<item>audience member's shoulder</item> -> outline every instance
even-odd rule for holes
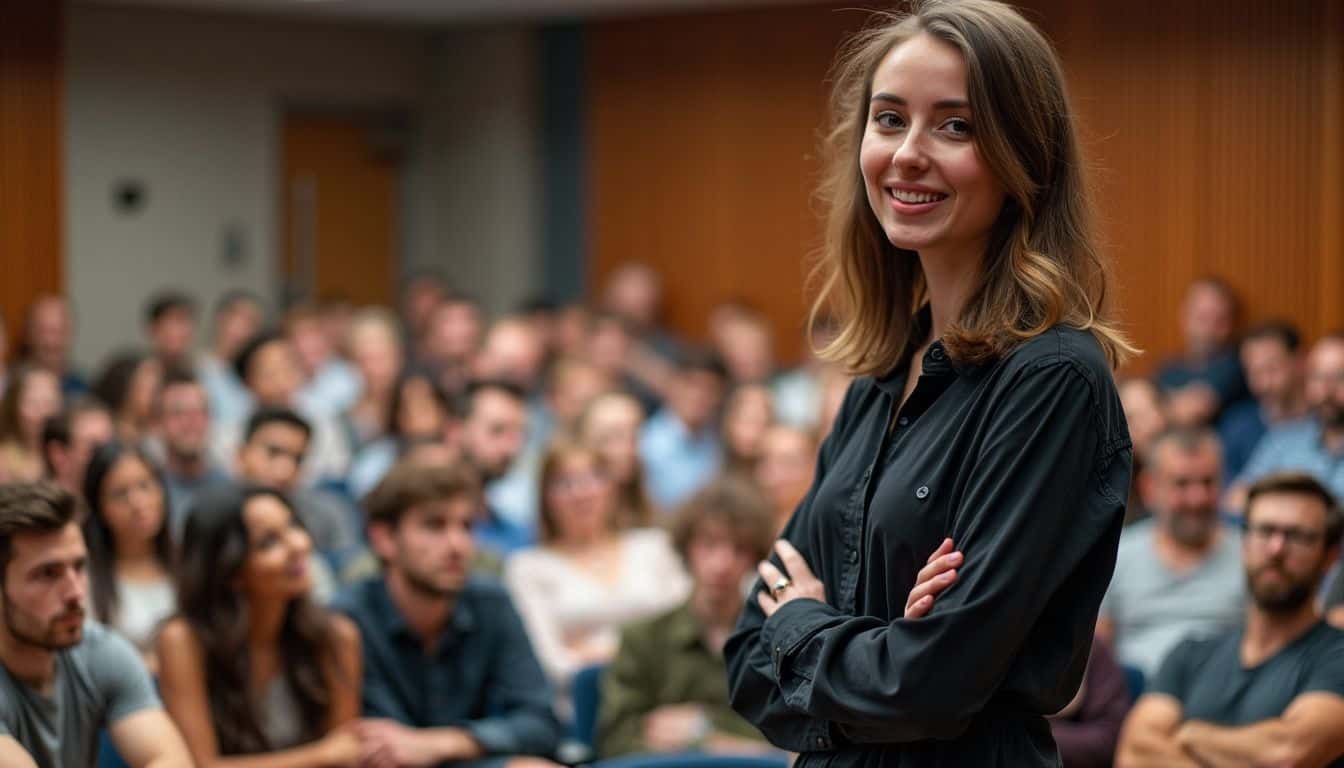
[[[512,599],[506,587],[499,579],[486,574],[474,573],[469,578],[464,588],[463,594],[479,604],[486,605],[512,605]],[[511,557],[510,562],[514,561]]]
[[[1316,650],[1317,656],[1334,660],[1344,658],[1344,629],[1336,627],[1321,619],[1313,628],[1313,640],[1311,644]]]
[[[382,575],[372,575],[349,584],[339,590],[330,603],[330,608],[335,611],[357,619],[369,609],[378,590],[385,589]]]

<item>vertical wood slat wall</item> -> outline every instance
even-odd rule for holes
[[[1208,272],[1225,276],[1244,299],[1246,321],[1282,316],[1298,322],[1309,338],[1344,324],[1344,144],[1341,3],[1306,0],[1193,0],[1181,3],[1131,0],[1090,3],[1036,0],[1025,9],[1060,48],[1090,155],[1108,250],[1116,263],[1123,321],[1146,354],[1133,368],[1145,371],[1179,348],[1178,304],[1188,280]],[[639,258],[658,266],[668,281],[670,323],[691,336],[703,337],[706,309],[721,298],[743,296],[759,304],[774,323],[785,355],[795,353],[804,304],[801,288],[805,257],[819,240],[819,225],[809,197],[816,172],[816,139],[824,120],[824,76],[839,39],[863,17],[824,6],[598,23],[589,30],[590,229],[596,281],[622,259]]]
[[[24,308],[35,295],[62,289],[62,192],[61,183],[63,119],[62,115],[61,16],[62,3],[25,0],[0,0],[0,299],[11,355],[15,348]]]

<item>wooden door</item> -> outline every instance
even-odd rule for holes
[[[283,253],[282,265],[287,297],[302,299],[345,299],[358,305],[392,303],[399,259],[399,159],[387,142],[379,141],[380,119],[372,116],[290,113],[284,122],[282,207]]]

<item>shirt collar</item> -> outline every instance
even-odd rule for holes
[[[941,338],[933,341],[922,357],[922,375],[936,378],[975,377],[985,369],[984,365],[954,361],[949,354]],[[875,380],[878,388],[899,399],[903,395],[910,367],[907,353],[891,371]],[[912,337],[922,340],[926,338],[931,326],[931,307],[926,302],[912,319]]]
[[[379,625],[386,628],[389,635],[407,639],[417,645],[421,644],[422,640],[415,632],[392,600],[384,578],[376,578],[370,586],[372,610]],[[471,581],[467,585],[459,595],[449,621],[450,629],[440,641],[440,649],[451,639],[474,631],[479,625],[470,597],[473,591]]]

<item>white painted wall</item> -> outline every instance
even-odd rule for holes
[[[67,15],[66,55],[65,216],[67,289],[80,315],[75,359],[93,367],[118,346],[141,341],[141,307],[147,296],[168,285],[190,291],[207,307],[227,288],[247,288],[269,297],[276,295],[280,117],[285,104],[417,107],[426,92],[429,42],[425,33],[378,26],[351,26],[72,4]],[[149,201],[140,214],[129,217],[113,212],[112,185],[124,177],[144,181]],[[245,261],[232,267],[223,260],[225,233],[232,227],[246,243]]]
[[[430,85],[422,118],[416,172],[410,180],[407,263],[413,267],[435,267],[497,312],[507,311],[540,289],[542,176],[536,35],[529,27],[470,29],[441,33],[432,44]]]

